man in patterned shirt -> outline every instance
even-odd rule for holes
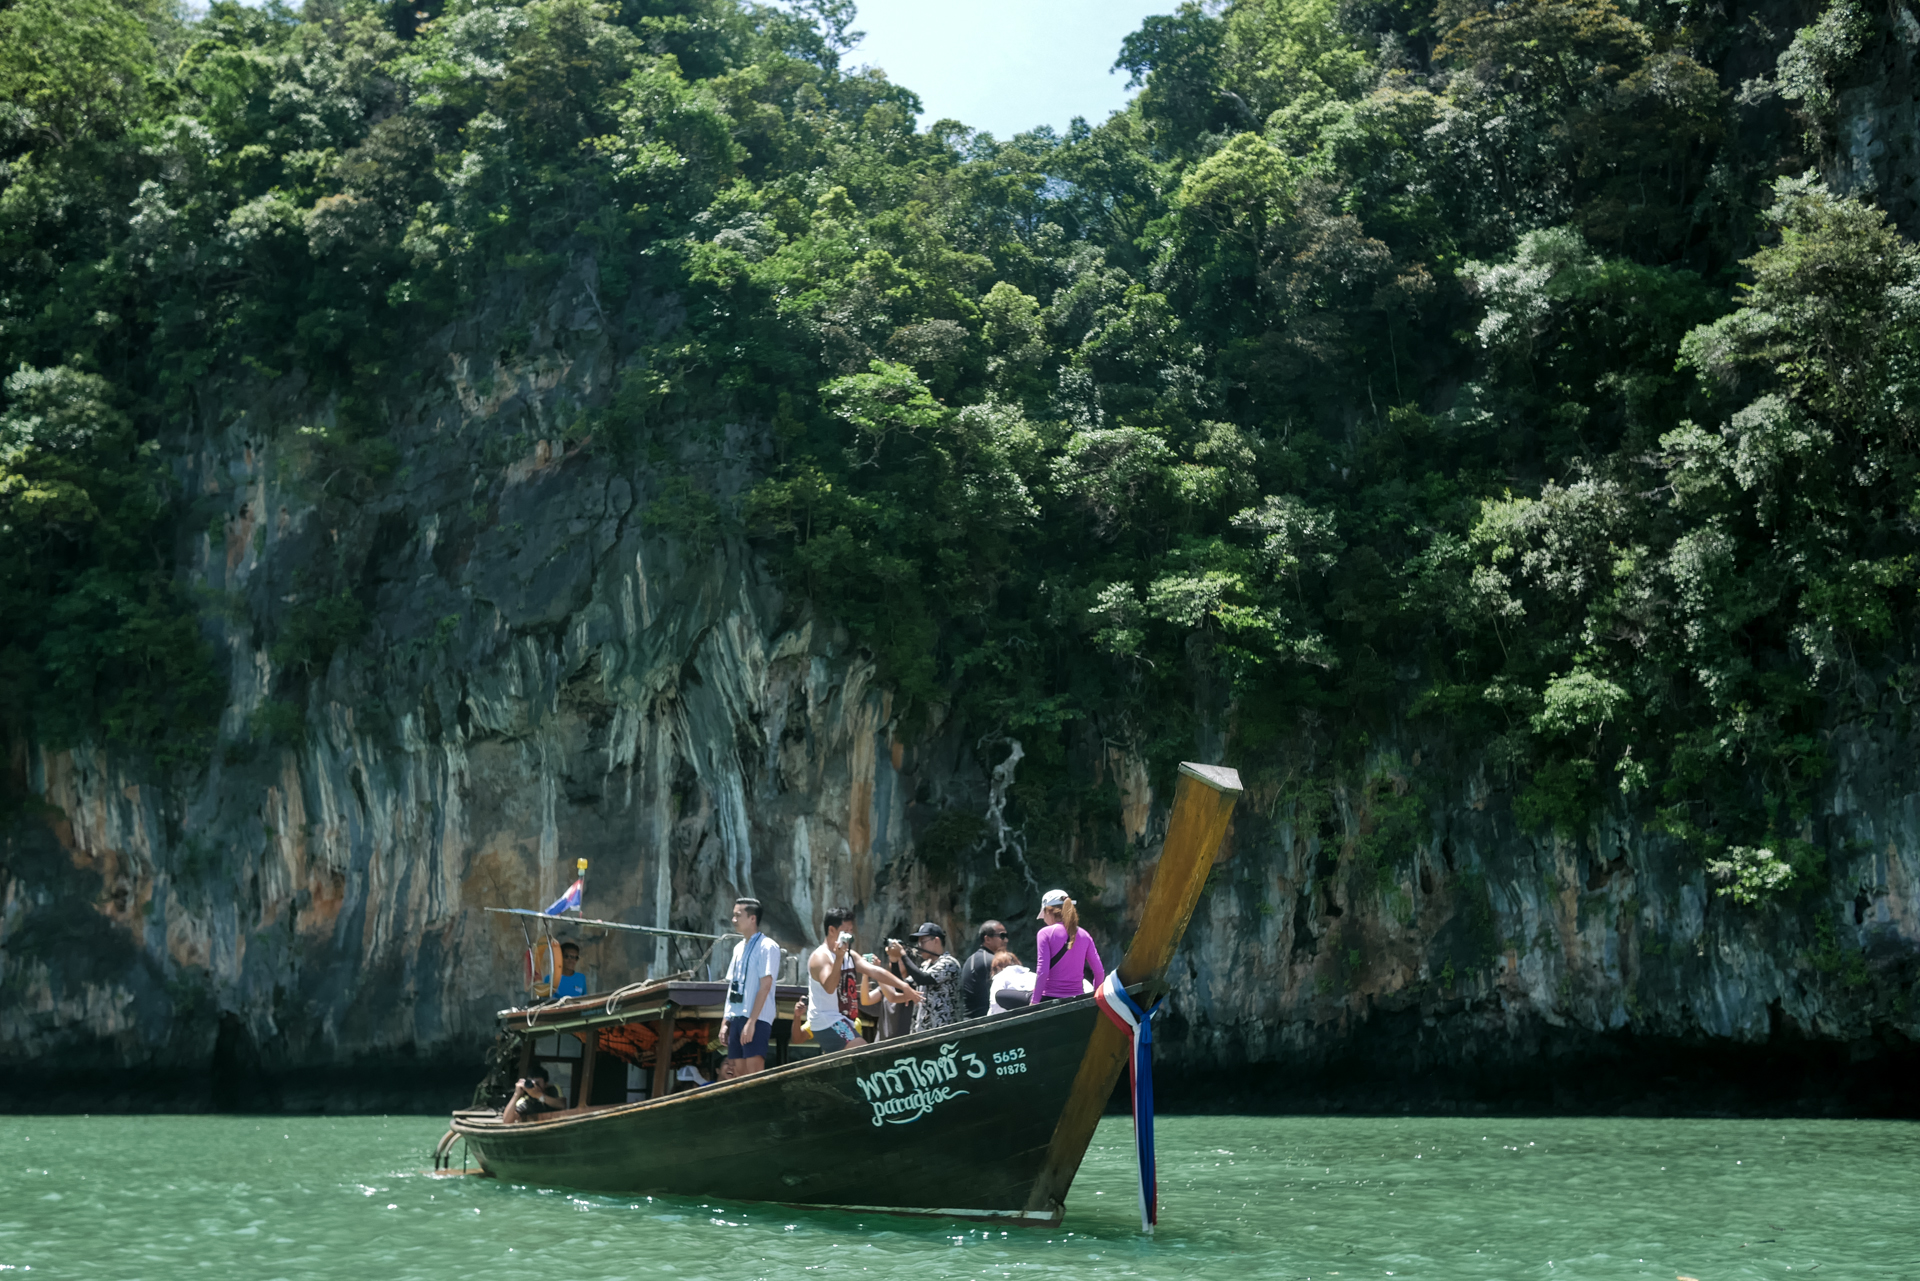
[[[937,922],[928,921],[911,935],[916,941],[913,952],[928,959],[923,967],[897,941],[889,942],[888,958],[900,963],[909,978],[923,995],[923,1000],[914,1009],[912,1031],[916,1033],[951,1024],[959,1020],[958,993],[961,965],[947,951],[945,930]]]

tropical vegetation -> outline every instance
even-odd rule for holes
[[[314,464],[346,478],[317,500],[351,509],[392,478],[386,407],[432,378],[409,354],[505,278],[540,287],[586,261],[606,315],[642,294],[676,299],[676,324],[626,337],[619,379],[583,403],[574,430],[613,469],[673,469],[676,439],[720,419],[757,423],[772,451],[739,494],[688,471],[659,517],[695,537],[749,537],[803,601],[870,646],[908,719],[957,715],[1024,748],[1019,797],[1033,831],[1106,813],[1118,800],[1080,761],[1087,743],[1127,745],[1163,770],[1201,741],[1230,742],[1268,798],[1324,813],[1336,788],[1380,799],[1381,820],[1410,826],[1463,760],[1480,759],[1524,828],[1573,832],[1620,808],[1671,833],[1733,899],[1754,904],[1818,880],[1826,853],[1808,820],[1834,726],[1904,716],[1920,686],[1911,644],[1920,494],[1920,256],[1871,199],[1836,192],[1813,176],[1834,142],[1836,88],[1881,21],[1847,0],[1767,47],[1776,73],[1735,83],[1723,69],[1759,41],[1743,10],[1688,0],[1229,0],[1148,19],[1117,53],[1140,93],[1110,120],[1001,138],[921,115],[915,94],[858,61],[850,0],[324,0],[186,13],[158,0],[6,0],[0,26],[0,723],[11,740],[110,741],[186,770],[213,748],[214,668],[180,550],[204,523],[167,459],[214,407],[298,380]],[[272,630],[282,667],[320,666],[365,624],[350,567],[315,566],[322,609]]]

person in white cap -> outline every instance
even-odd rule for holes
[[[1031,1002],[1035,1004],[1052,999],[1064,999],[1083,995],[1083,975],[1097,988],[1105,977],[1105,970],[1093,940],[1079,925],[1076,905],[1064,889],[1055,889],[1044,894],[1038,919],[1045,923],[1036,938],[1037,970]]]

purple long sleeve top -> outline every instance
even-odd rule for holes
[[[1096,988],[1105,980],[1105,970],[1093,940],[1084,928],[1076,930],[1073,942],[1055,964],[1051,959],[1066,942],[1066,926],[1058,923],[1041,928],[1036,939],[1037,973],[1031,1004],[1052,997],[1077,997],[1083,995],[1082,976],[1089,977]]]

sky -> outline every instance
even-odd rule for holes
[[[1149,14],[1173,12],[1178,0],[860,0],[854,28],[868,34],[843,60],[843,66],[873,65],[884,69],[889,79],[918,93],[925,108],[921,126],[948,116],[1003,139],[1044,123],[1062,131],[1076,114],[1096,124],[1127,101],[1126,72],[1109,72],[1123,39]]]
[[[890,80],[918,93],[925,109],[920,126],[950,117],[1003,139],[1043,124],[1063,131],[1075,115],[1097,125],[1128,100],[1127,73],[1110,71],[1122,41],[1148,14],[1173,12],[1179,0],[858,0],[858,16],[852,29],[867,33],[842,63],[850,68],[868,64],[882,68]]]

